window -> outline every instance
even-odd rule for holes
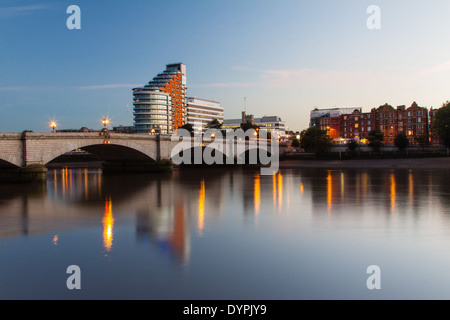
[[[371,121],[369,121],[371,120],[367,121],[367,125],[371,125]]]
[[[371,131],[371,127],[368,127],[367,130],[368,131],[370,132]]]
[[[358,128],[359,126],[359,124],[355,124],[355,128]]]

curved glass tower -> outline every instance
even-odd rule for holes
[[[146,133],[151,131],[151,129],[159,130],[164,134],[169,134],[171,133],[186,122],[186,106],[187,102],[186,93],[186,66],[180,63],[178,64],[170,64],[166,66],[166,70],[156,76],[145,87],[133,89],[134,103],[134,122],[137,133]]]
[[[171,130],[171,98],[169,94],[161,92],[157,89],[147,88],[137,88],[133,89],[134,103],[134,116],[135,128],[137,133],[147,133],[152,131],[152,129],[163,134],[170,134]]]

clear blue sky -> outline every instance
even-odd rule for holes
[[[108,115],[115,125],[132,125],[132,88],[146,84],[169,63],[181,62],[187,65],[188,95],[218,101],[224,106],[226,118],[238,118],[243,110],[245,96],[247,112],[258,117],[265,115],[279,115],[292,130],[303,130],[308,124],[310,111],[315,107],[362,107],[365,111],[388,102],[393,106],[415,102],[424,107],[439,107],[450,98],[450,43],[447,38],[450,31],[450,1],[378,0],[309,1],[295,0],[137,0],[121,1],[79,0],[63,1],[1,0],[0,5],[0,132],[9,132],[26,130],[49,131],[49,121],[55,118],[60,128],[101,128],[101,119]],[[81,8],[81,30],[68,30],[66,8],[73,3]],[[381,30],[369,30],[365,24],[370,15],[366,11],[371,4],[381,8]]]

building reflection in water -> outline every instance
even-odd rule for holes
[[[189,262],[191,237],[207,235],[207,227],[220,220],[226,206],[240,207],[242,202],[248,222],[270,209],[273,200],[273,214],[293,212],[301,205],[312,205],[314,214],[347,214],[355,212],[363,214],[370,211],[401,215],[410,212],[422,212],[423,197],[429,197],[429,210],[444,205],[449,206],[447,183],[450,173],[434,171],[375,169],[319,170],[281,170],[271,177],[265,177],[256,172],[242,174],[240,171],[223,174],[199,176],[195,174],[178,178],[108,178],[96,169],[73,169],[66,168],[49,172],[47,188],[34,197],[31,192],[18,191],[7,198],[3,190],[3,205],[0,209],[4,212],[17,212],[13,231],[8,232],[23,235],[43,230],[51,232],[48,243],[57,246],[64,235],[52,227],[71,227],[95,220],[103,237],[103,248],[108,254],[113,250],[114,230],[118,214],[129,213],[136,215],[136,235],[139,240],[150,240],[153,246],[161,248],[178,262]],[[103,210],[103,218],[88,213],[101,214]],[[5,219],[3,225],[7,225],[6,214],[1,218]],[[114,199],[114,213],[113,217],[112,199]],[[223,204],[228,199],[235,201]],[[11,202],[11,207],[4,206]],[[102,229],[99,222],[102,218]],[[123,183],[128,183],[126,188]]]
[[[205,214],[205,181],[203,178],[200,183],[199,197],[198,202],[198,231],[200,236],[204,235],[203,234]]]
[[[280,170],[278,173],[273,175],[272,181],[273,197],[273,209],[277,209],[277,213],[281,213],[282,209],[283,201],[283,177]]]
[[[332,213],[331,212],[333,201],[333,196],[332,192],[333,192],[332,178],[331,171],[328,171],[327,179],[327,203],[328,213]]]
[[[113,230],[114,222],[111,197],[107,196],[105,200],[104,211],[104,216],[102,221],[103,223],[103,246],[107,253],[111,251],[113,242]]]
[[[409,186],[409,200],[411,205],[413,204],[414,196],[414,179],[413,175],[412,170],[409,170],[408,178]]]
[[[261,183],[260,174],[258,173],[257,172],[254,178],[254,198],[255,212],[255,216],[258,216],[260,211],[261,197]]]
[[[391,207],[391,213],[394,213],[396,204],[396,181],[394,173],[391,173],[390,178],[390,189]]]

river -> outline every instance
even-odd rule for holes
[[[170,173],[114,175],[102,175],[100,168],[66,168],[49,169],[47,181],[41,184],[0,184],[0,299],[148,299],[152,300],[199,299],[297,300],[302,299],[450,299],[450,169],[367,169],[347,168],[328,170],[324,168],[282,169],[274,176],[261,176],[258,170],[235,169],[177,169]],[[78,266],[78,288],[68,288],[69,266]],[[376,265],[379,269],[377,281],[379,288],[369,289],[368,280],[371,276],[367,268]]]

